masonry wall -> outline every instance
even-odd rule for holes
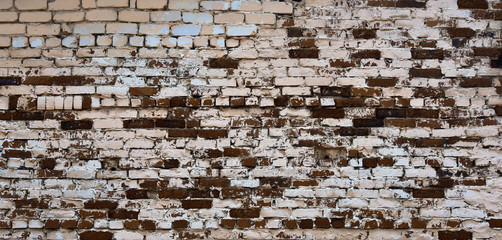
[[[495,0],[331,0],[284,1],[107,0],[0,0],[0,238],[14,239],[352,239],[502,239],[502,98],[501,75],[502,59],[502,2]]]

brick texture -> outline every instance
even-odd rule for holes
[[[0,239],[330,239],[502,239],[502,136],[502,4],[496,0],[280,0],[235,1],[163,0],[0,0]]]

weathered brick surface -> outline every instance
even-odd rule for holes
[[[502,239],[502,149],[502,4],[496,0],[295,0],[273,1],[125,0],[0,0],[0,239],[420,239]]]

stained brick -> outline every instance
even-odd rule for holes
[[[414,68],[409,70],[410,77],[419,78],[442,78],[443,75],[441,69],[416,69]]]
[[[210,59],[209,62],[209,67],[212,68],[225,68],[234,69],[238,68],[239,64],[239,61],[234,59],[222,58],[220,59]]]
[[[19,77],[0,77],[0,86],[5,85],[20,85],[21,82],[21,78]]]
[[[472,239],[472,233],[464,230],[459,230],[461,231],[439,231],[438,234],[439,240],[468,240]]]
[[[412,58],[417,59],[444,59],[444,54],[443,50],[439,49],[435,50],[430,50],[416,49],[411,51],[412,54]]]
[[[75,120],[71,121],[62,121],[61,124],[61,129],[66,130],[80,130],[78,129],[87,130],[92,129],[93,125],[93,121],[89,120]]]
[[[99,231],[87,231],[79,234],[81,240],[94,240],[98,239],[103,240],[111,240],[113,237],[113,233],[109,232]]]
[[[353,28],[352,33],[354,37],[354,38],[359,39],[367,39],[376,38],[376,30],[372,29],[354,29]]]
[[[447,31],[450,37],[459,37],[470,38],[474,36],[475,35],[475,31],[473,29],[467,28],[447,28]]]
[[[353,126],[356,127],[383,127],[384,125],[383,119],[353,119]]]
[[[487,9],[488,7],[488,2],[485,0],[457,0],[457,4],[459,9]]]
[[[379,50],[360,50],[351,54],[351,58],[369,58],[380,59],[381,55],[381,54]]]
[[[129,89],[129,93],[132,95],[144,95],[149,96],[157,94],[158,90],[157,88],[153,87],[132,87]]]
[[[345,117],[345,113],[344,109],[316,109],[312,111],[312,117],[317,118],[343,118]]]
[[[292,58],[318,58],[319,56],[319,50],[317,49],[291,49],[293,50],[289,50],[289,57]]]
[[[260,209],[258,208],[251,208],[249,209],[231,209],[230,212],[230,217],[235,218],[258,218],[260,214]]]
[[[200,209],[204,209],[211,208],[212,206],[212,200],[183,200],[182,203],[182,207],[186,209],[191,209],[195,208]]]
[[[413,197],[416,198],[443,198],[445,197],[444,190],[436,189],[414,189],[413,192]]]
[[[367,80],[367,84],[368,86],[387,87],[391,87],[395,86],[398,80],[397,78],[368,78]]]
[[[334,96],[345,97],[349,97],[351,94],[351,88],[345,87],[322,87],[321,90],[321,95],[324,96]]]

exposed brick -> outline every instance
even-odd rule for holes
[[[318,58],[319,56],[319,50],[317,49],[291,49],[293,50],[289,50],[289,57],[292,58]]]
[[[92,129],[93,125],[93,121],[89,120],[74,120],[70,121],[62,121],[61,124],[61,129],[66,130],[77,130],[81,129],[86,130]]]
[[[398,80],[397,78],[368,78],[367,80],[367,84],[368,86],[387,87],[391,87],[395,86]]]
[[[212,200],[183,200],[182,203],[182,207],[186,209],[191,209],[195,208],[199,209],[210,208],[212,207]]]
[[[475,31],[473,29],[467,28],[448,28],[447,31],[450,37],[459,37],[470,38],[474,36],[475,35]]]
[[[353,58],[369,58],[380,59],[381,55],[381,54],[379,50],[359,50],[359,51],[352,53],[350,57]]]
[[[436,189],[414,189],[413,192],[413,197],[416,198],[443,198],[445,197],[444,190]]]
[[[132,95],[144,95],[149,96],[157,94],[158,90],[157,88],[151,87],[132,87],[129,89],[129,93]]]
[[[416,49],[411,51],[412,54],[412,58],[417,59],[444,59],[444,54],[443,50],[439,49],[435,50],[430,50]]]
[[[354,29],[353,28],[352,33],[354,37],[354,38],[359,39],[367,39],[376,38],[376,30],[372,29]]]
[[[312,117],[317,118],[343,118],[345,117],[345,113],[344,109],[314,109],[312,113]]]
[[[212,68],[225,68],[234,69],[238,68],[239,64],[239,61],[234,59],[223,58],[221,59],[210,59],[209,62],[209,67]]]
[[[113,233],[109,232],[99,231],[87,231],[79,234],[81,240],[94,240],[98,239],[107,240],[111,240],[113,237]]]
[[[230,212],[230,217],[235,218],[258,218],[260,214],[260,209],[258,208],[251,208],[249,209],[231,209]]]
[[[468,240],[472,239],[472,233],[464,230],[459,230],[461,231],[439,231],[438,234],[439,240]]]
[[[412,68],[414,69],[410,69],[409,73],[411,77],[420,78],[441,78],[443,75],[441,69],[418,69]]]
[[[459,9],[487,9],[488,7],[488,2],[485,0],[457,0],[457,4]]]
[[[0,86],[5,85],[20,85],[21,82],[21,78],[19,77],[0,77]]]

